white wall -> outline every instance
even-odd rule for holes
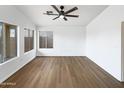
[[[97,63],[97,64],[103,68],[117,79],[121,81],[122,80],[121,75],[121,22],[124,21],[124,6],[110,6],[106,9],[90,23],[87,27],[87,42],[86,46],[87,56],[92,60]]]
[[[35,30],[35,27],[33,23],[32,25],[32,22],[28,20],[28,18],[24,16],[21,12],[16,9],[16,7],[12,6],[0,6],[0,22],[4,22],[12,24],[18,25],[19,28],[18,33],[18,57],[12,59],[2,64],[0,64],[0,82],[4,81],[5,80],[14,73],[26,64],[36,56],[36,45],[35,43],[37,42],[34,43],[35,45],[35,49],[24,54],[24,30],[22,30],[26,27],[29,28],[33,30]],[[37,32],[33,33],[36,34],[36,33]],[[35,38],[36,40],[36,37]]]
[[[38,26],[37,31],[53,31],[53,38],[54,42],[53,40],[54,45],[53,47],[55,48],[51,49],[42,49],[40,48],[39,50],[39,43],[38,45],[39,39],[38,35],[39,36],[38,34],[37,37],[37,56],[85,56],[85,38],[86,32],[85,27],[77,26],[66,26],[68,27],[64,26],[49,26],[47,27],[39,27]]]

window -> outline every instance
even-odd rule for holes
[[[4,63],[3,62],[17,56],[17,26],[9,24],[4,23],[0,23],[0,63]]]
[[[53,32],[49,31],[40,31],[39,34],[39,47],[42,48],[53,48]]]
[[[34,30],[26,29],[25,27],[24,31],[25,29],[25,36],[24,40],[25,44],[25,52],[27,52],[33,49],[34,47]]]

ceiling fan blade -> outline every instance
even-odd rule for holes
[[[78,9],[79,8],[75,7],[69,10],[64,13],[65,15]]]
[[[54,14],[46,13],[42,13],[45,15],[54,15],[58,16],[58,14]]]
[[[67,17],[79,17],[79,15],[64,15]]]
[[[60,15],[60,12],[58,8],[54,5],[50,5],[57,11]]]
[[[67,21],[67,18],[66,17],[62,18],[66,21]]]
[[[58,18],[60,17],[58,16],[53,19],[54,20]]]

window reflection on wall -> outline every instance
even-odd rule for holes
[[[42,48],[53,48],[53,32],[51,31],[39,31],[39,47]]]
[[[4,23],[0,23],[0,61],[1,63],[12,58],[17,56],[17,26],[9,24]]]

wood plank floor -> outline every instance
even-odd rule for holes
[[[108,87],[106,88],[113,87],[111,88],[117,87],[122,88],[120,87],[124,87],[124,83],[122,83],[118,81],[109,74],[102,69],[94,63],[87,58],[85,57],[38,57],[26,65],[21,69],[4,82],[2,83],[8,83],[8,85],[1,85],[0,87],[10,87],[15,88],[13,87],[20,88],[100,88],[100,87],[104,88]]]

